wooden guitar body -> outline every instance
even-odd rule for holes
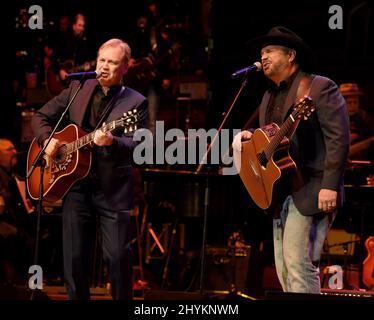
[[[53,138],[59,140],[61,144],[56,153],[51,157],[44,155],[46,161],[46,165],[42,182],[43,188],[43,197],[46,202],[55,202],[62,199],[75,182],[87,176],[90,170],[92,158],[91,147],[93,143],[96,130],[86,134],[86,132],[74,124],[70,124],[62,130],[54,134]],[[119,129],[123,129],[123,134],[125,135],[136,131],[139,118],[144,116],[138,113],[136,108],[123,113],[123,117],[105,124],[99,129],[105,132],[111,132]],[[31,198],[36,200],[39,199],[39,189],[41,185],[40,178],[40,167],[36,167],[30,175],[27,181],[28,190]],[[41,149],[35,138],[30,144],[27,160],[27,172],[29,173]]]
[[[296,129],[300,119],[306,120],[315,109],[315,105],[310,97],[304,97],[294,108],[292,112],[284,122],[281,127],[274,123],[265,126],[254,131],[250,140],[242,143],[242,148],[240,152],[234,150],[234,160],[240,176],[248,192],[254,201],[260,208],[265,209],[269,208],[272,202],[274,185],[280,177],[288,172],[296,169],[296,165],[289,154],[289,138]]]
[[[85,177],[89,172],[91,164],[91,151],[89,147],[85,147],[65,155],[63,151],[57,153],[52,159],[46,155],[44,156],[47,164],[45,170],[43,179],[44,193],[43,191],[44,200],[48,202],[55,202],[62,198],[76,181]],[[66,143],[72,142],[85,135],[86,133],[76,125],[69,125],[61,131],[55,133],[54,138],[55,138]],[[31,198],[35,200],[39,199],[40,173],[40,167],[37,166],[27,181],[27,185],[29,192]],[[38,153],[41,149],[35,138],[31,144],[29,150],[27,164],[27,170],[30,170],[32,163],[31,159],[35,159]]]
[[[365,242],[365,245],[368,252],[368,256],[366,258],[363,263],[363,283],[370,289],[374,289],[374,236],[369,236]]]
[[[289,142],[288,138],[284,138],[280,144],[272,157],[262,163],[258,159],[258,154],[261,154],[269,143],[271,139],[280,128],[275,124],[272,124],[256,130],[250,140],[242,143],[240,176],[248,192],[256,204],[261,208],[266,209],[270,207],[273,196],[273,188],[275,183],[282,175],[291,170],[296,168],[296,165],[288,153]]]

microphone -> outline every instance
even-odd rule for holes
[[[66,76],[66,79],[72,80],[76,79],[77,80],[81,80],[98,78],[102,75],[101,71],[91,71],[87,72],[83,72],[71,73]]]
[[[254,64],[245,68],[239,70],[235,72],[231,75],[231,78],[234,79],[240,76],[240,75],[249,73],[249,72],[254,70],[255,71],[260,71],[262,68],[262,64],[259,62],[255,62]]]

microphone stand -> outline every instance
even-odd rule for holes
[[[205,278],[206,256],[206,250],[207,228],[207,219],[209,207],[210,187],[210,172],[209,169],[206,176],[206,180],[204,194],[204,202],[203,225],[202,252],[201,257],[200,276],[199,287],[200,295],[204,297],[205,283]],[[204,155],[195,173],[197,174],[201,173],[202,169],[207,158],[211,151],[213,145],[218,137],[230,114],[234,106],[242,91],[248,82],[247,76],[249,72],[246,72],[244,79],[233,101],[219,127],[212,141]]]
[[[72,103],[75,99],[78,93],[81,89],[86,79],[87,78],[82,78],[74,94],[68,103],[64,111],[61,115],[59,119],[46,142],[35,158],[29,170],[26,175],[26,181],[31,175],[36,167],[40,167],[40,178],[39,193],[37,209],[36,240],[35,238],[34,253],[34,265],[38,265],[39,257],[40,228],[40,224],[42,212],[43,199],[44,193],[44,183],[43,185],[44,177],[44,173],[47,161],[44,157],[45,151],[62,121],[69,109]],[[35,291],[39,289],[36,288],[32,290],[30,300],[35,300]]]

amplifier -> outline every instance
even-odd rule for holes
[[[246,287],[249,262],[251,250],[251,246],[244,246],[240,248],[230,249],[226,247],[215,247],[207,246],[206,251],[206,290],[223,291],[231,291],[232,286],[233,284],[238,291],[245,291]]]

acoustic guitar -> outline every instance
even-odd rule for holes
[[[45,155],[46,165],[43,180],[43,199],[48,202],[55,202],[61,199],[73,185],[77,181],[87,176],[91,167],[92,153],[92,144],[94,137],[95,131],[88,133],[88,134],[75,124],[70,124],[61,131],[55,133],[53,137],[64,142],[52,157]],[[111,132],[122,128],[125,134],[133,132],[137,129],[137,124],[140,116],[135,108],[125,113],[118,119],[103,125],[100,129],[106,132]],[[40,167],[36,167],[27,181],[27,187],[31,198],[35,200],[39,199],[40,173]],[[27,159],[27,172],[29,172],[34,161],[41,149],[34,137],[29,148]]]
[[[296,169],[296,165],[289,154],[289,141],[288,137],[293,133],[301,119],[307,119],[316,107],[310,97],[305,97],[295,106],[293,110],[281,127],[274,123],[265,126],[255,130],[250,140],[243,142],[241,152],[234,151],[234,160],[237,168],[239,168],[239,174],[249,194],[253,200],[260,208],[265,209],[269,208],[272,202],[274,184],[285,173]]]
[[[366,258],[363,263],[363,283],[370,289],[374,289],[374,236],[369,236],[365,242],[365,246],[369,255]]]

